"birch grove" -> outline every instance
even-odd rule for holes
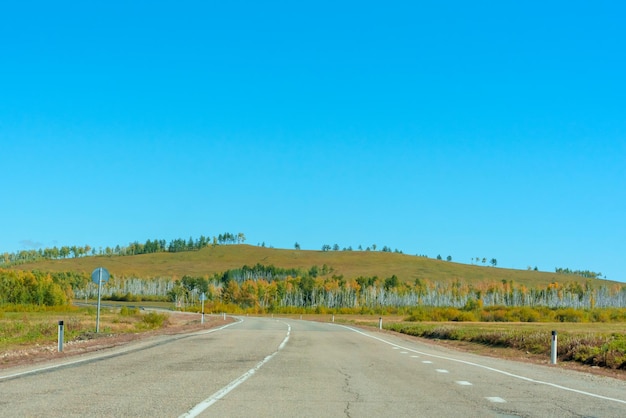
[[[102,298],[123,300],[169,300],[182,307],[198,303],[200,294],[204,292],[208,301],[238,305],[243,308],[256,308],[266,310],[275,307],[313,308],[320,307],[331,309],[350,308],[396,308],[422,306],[463,308],[475,303],[481,306],[568,308],[581,309],[626,307],[626,286],[604,285],[594,286],[588,282],[583,286],[576,282],[564,284],[552,283],[544,287],[530,288],[508,282],[495,283],[469,284],[458,281],[451,283],[430,282],[422,279],[412,285],[402,281],[373,278],[346,279],[341,276],[323,277],[312,277],[307,274],[292,276],[281,270],[269,269],[263,274],[260,269],[242,269],[209,278],[194,278],[175,280],[166,277],[145,279],[137,277],[119,278],[114,277],[102,287]],[[97,294],[97,286],[89,281],[87,285],[75,288],[74,293],[77,298],[94,298]]]

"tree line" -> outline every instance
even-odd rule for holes
[[[20,305],[59,306],[69,304],[74,296],[73,287],[79,288],[85,284],[82,278],[78,279],[72,274],[62,273],[46,273],[38,271],[21,271],[0,269],[0,305],[14,304]]]
[[[626,307],[626,286],[596,287],[590,281],[562,283],[553,282],[546,286],[532,288],[509,281],[471,284],[458,280],[448,283],[419,279],[410,282],[404,281],[394,275],[384,278],[375,276],[350,278],[332,274],[332,268],[327,266],[320,267],[314,266],[309,269],[286,269],[258,264],[228,271],[208,277],[194,277],[186,276],[176,281],[166,279],[112,278],[103,291],[104,297],[127,298],[158,298],[170,300],[180,306],[197,304],[201,294],[205,293],[208,303],[228,305],[260,312],[266,312],[290,308],[360,309],[399,308],[422,306],[464,308],[475,306],[533,307],[586,309],[612,307],[617,308]],[[88,281],[87,286],[74,291],[78,297],[95,297],[98,288]]]
[[[477,264],[481,262],[485,266],[488,260],[487,257],[473,257],[472,256],[471,261],[473,265],[475,261],[476,265]],[[495,258],[491,258],[489,261],[490,264],[494,267],[498,266],[497,265],[497,259]]]
[[[0,259],[0,265],[11,265],[35,261],[43,259],[57,259],[76,258],[86,256],[125,256],[164,252],[171,252],[196,251],[211,245],[239,244],[244,243],[246,239],[243,233],[232,234],[227,232],[211,238],[203,235],[196,239],[192,237],[185,239],[180,238],[167,241],[162,239],[146,240],[145,244],[136,241],[124,246],[106,247],[97,249],[89,245],[81,246],[65,246],[39,249],[35,250],[24,250],[13,253],[4,253]]]
[[[596,279],[602,277],[602,273],[598,272],[595,272],[587,270],[572,270],[568,268],[557,268],[559,267],[555,268],[555,273],[560,274],[574,275],[579,276],[585,278]]]
[[[324,244],[321,248],[322,252],[335,251],[353,251],[353,247],[351,246],[341,248],[337,243],[332,246],[328,244]],[[358,251],[374,251],[378,248],[376,244],[372,244],[372,246],[368,246],[364,250],[362,245],[357,246]],[[400,250],[396,249],[392,251],[391,247],[385,246],[382,247],[381,252],[387,252],[391,253],[392,252],[401,254],[404,253]],[[300,249],[300,244],[296,242],[294,246],[295,249],[298,250]]]
[[[533,307],[586,309],[626,307],[626,286],[615,285],[596,287],[589,279],[585,282],[552,283],[534,288],[508,281],[472,284],[461,281],[441,282],[420,278],[408,283],[394,275],[389,277],[363,276],[348,278],[333,273],[333,268],[328,266],[294,269],[259,264],[229,270],[212,276],[199,277],[185,276],[181,279],[113,276],[101,289],[103,299],[126,300],[168,300],[180,307],[198,304],[200,295],[204,293],[210,306],[218,304],[261,312],[267,312],[290,308],[367,310],[409,308],[419,306],[463,308],[500,306],[509,307]],[[98,288],[85,273],[54,273],[0,269],[0,304],[65,305],[74,298],[97,298]]]

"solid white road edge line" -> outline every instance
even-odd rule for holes
[[[216,402],[221,399],[238,386],[250,378],[254,374],[264,365],[268,362],[280,351],[284,348],[288,341],[290,336],[291,326],[288,324],[283,322],[287,327],[287,334],[276,351],[266,357],[253,368],[249,370],[241,376],[234,380],[224,387],[216,392],[208,398],[196,405],[186,413],[179,416],[179,418],[191,418],[197,416]]]
[[[613,398],[563,386],[556,384],[542,381],[518,375],[480,364],[453,358],[444,356],[426,353],[399,345],[385,340],[379,337],[374,336],[357,329],[345,325],[335,324],[331,324],[331,325],[343,327],[347,329],[373,339],[377,340],[386,344],[418,354],[431,357],[460,363],[481,368],[508,376],[514,378],[530,382],[553,387],[558,389],[605,400],[626,404],[626,400]]]
[[[64,367],[72,365],[104,358],[108,357],[112,355],[117,355],[124,352],[125,350],[117,351],[113,354],[109,352],[89,357],[57,364],[34,369],[8,375],[0,376],[0,381],[4,380],[28,375]],[[205,331],[201,331],[182,335],[178,338],[207,334],[219,331],[242,322],[243,320],[235,318],[238,321],[217,328],[213,328]],[[128,346],[127,350],[133,350],[135,346]]]

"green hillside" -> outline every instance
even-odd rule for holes
[[[113,275],[144,277],[167,277],[180,278],[186,275],[202,277],[210,277],[228,270],[259,264],[284,268],[296,268],[307,270],[314,266],[321,268],[325,265],[331,269],[329,275],[342,275],[347,278],[355,278],[360,276],[386,278],[395,275],[402,281],[414,282],[417,278],[433,281],[449,282],[457,279],[467,283],[476,283],[510,281],[531,287],[544,286],[553,282],[584,282],[588,280],[575,275],[567,275],[537,271],[519,270],[463,264],[395,253],[363,251],[321,251],[277,249],[240,244],[210,246],[197,251],[179,252],[175,253],[163,252],[130,256],[94,256],[53,260],[43,260],[13,267],[22,270],[40,270],[56,272],[63,272],[67,271],[89,273],[97,267],[106,267]],[[614,282],[601,280],[592,280],[600,284],[610,284]]]

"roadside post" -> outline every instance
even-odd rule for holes
[[[206,299],[206,296],[204,292],[200,295],[200,299],[202,303],[202,309],[201,324],[204,324],[205,317],[204,308],[204,303]]]
[[[382,317],[379,317],[379,329],[382,330]]]
[[[98,295],[97,310],[96,333],[99,333],[100,311],[101,301],[101,291],[102,283],[109,280],[110,275],[107,269],[100,267],[94,270],[91,275],[92,281],[98,285]]]
[[[60,320],[59,322],[58,320],[58,352],[62,352],[63,351],[64,333],[64,321]]]
[[[551,364],[555,365],[557,362],[557,331],[553,329],[552,333],[551,352]]]

